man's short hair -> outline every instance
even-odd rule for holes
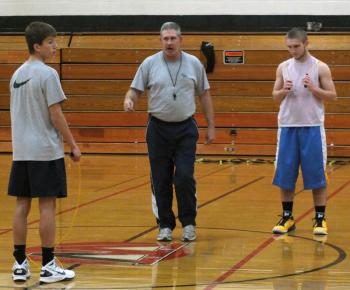
[[[177,36],[181,36],[181,29],[179,25],[177,23],[173,22],[166,22],[161,26],[160,33],[161,35],[164,30],[175,30],[177,34]]]
[[[305,42],[308,38],[306,31],[304,29],[296,27],[295,27],[288,31],[286,37],[289,39],[298,39],[302,41],[303,42]]]
[[[32,22],[26,27],[25,32],[25,36],[28,48],[30,54],[34,54],[35,53],[34,44],[38,44],[41,45],[44,40],[48,37],[56,37],[57,33],[54,27],[47,23],[41,22]]]

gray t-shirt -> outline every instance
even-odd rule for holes
[[[12,133],[13,159],[15,161],[27,160],[38,161],[48,161],[58,159],[64,157],[64,153],[62,136],[59,133],[53,126],[50,119],[49,108],[52,105],[61,102],[66,99],[60,83],[59,77],[56,71],[39,60],[29,60],[19,67],[13,75],[10,82],[11,102],[10,101]]]
[[[173,122],[183,121],[193,115],[196,110],[195,95],[202,95],[204,91],[210,88],[204,67],[198,59],[194,56],[184,52],[181,53],[181,58],[176,61],[165,61],[162,51],[145,59],[138,69],[138,70],[130,87],[143,92],[148,88],[148,112],[154,116],[164,121]]]

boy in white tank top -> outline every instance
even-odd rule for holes
[[[295,27],[287,33],[286,44],[292,58],[280,64],[277,69],[275,82],[272,94],[273,99],[280,102],[280,110],[278,116],[278,141],[276,153],[275,172],[273,184],[280,187],[283,212],[282,217],[272,230],[273,234],[283,234],[295,229],[295,222],[292,214],[295,185],[299,171],[299,166],[301,166],[304,184],[304,189],[312,189],[315,209],[315,221],[312,232],[317,235],[327,235],[328,231],[325,219],[325,213],[327,194],[327,186],[325,169],[327,154],[324,124],[324,100],[335,100],[337,96],[330,70],[328,65],[313,57],[307,49],[308,39],[305,31]]]

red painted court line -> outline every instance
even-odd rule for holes
[[[229,191],[210,200],[209,200],[202,204],[198,205],[198,210],[203,207],[216,201],[232,193],[240,190],[264,178],[265,177],[260,177],[253,180],[234,189]],[[151,232],[156,229],[158,229],[158,225],[157,225],[135,235],[124,241],[125,242],[130,242],[142,236]],[[178,219],[178,215],[174,218]]]
[[[108,198],[114,196],[143,186],[149,183],[149,181],[148,181],[141,184],[113,193],[107,195],[81,204],[77,206],[72,207],[58,212],[57,211],[56,216],[61,215],[61,214],[75,210],[91,204]],[[41,220],[37,219],[28,223],[27,225],[31,225],[39,222]],[[12,231],[12,229],[10,229],[0,232],[0,235],[3,235],[7,233]]]
[[[274,239],[273,238],[269,238],[269,239],[260,244],[257,248],[250,253],[240,261],[229,269],[229,270],[220,276],[211,284],[204,289],[207,290],[215,288],[218,284],[219,285],[231,275],[234,273],[244,265],[250,260],[257,255],[264,249],[274,241]]]
[[[347,182],[340,187],[335,191],[329,195],[328,194],[327,201],[332,198],[339,192],[350,184],[350,181]],[[311,208],[308,210],[297,218],[296,218],[295,222],[297,223],[310,213],[313,212],[314,208]]]
[[[141,184],[131,187],[128,188],[114,193],[109,194],[105,196],[100,197],[90,201],[83,203],[79,205],[65,210],[60,211],[55,215],[60,215],[60,214],[68,212],[73,210],[78,209],[91,204],[108,198],[134,189],[141,187],[149,183],[149,181],[148,181]]]
[[[220,276],[213,282],[205,288],[203,289],[206,290],[210,290],[216,287],[217,286],[238,270],[253,258],[261,252],[275,240],[272,237],[263,242],[255,249],[245,257],[237,263],[230,268],[230,269]],[[327,200],[331,199],[332,198],[342,190],[350,184],[350,180],[344,184],[328,196]],[[310,208],[310,209],[306,211],[297,218],[296,217],[295,223],[299,222],[314,210],[314,208]]]
[[[88,202],[83,203],[78,206],[73,207],[65,210],[63,210],[57,213],[56,216],[73,210],[83,207],[90,204],[95,203],[101,200],[103,200],[116,195],[138,188],[150,183],[150,181],[148,181],[141,184],[125,189],[118,192],[112,193],[108,195],[92,200]],[[218,172],[222,170],[228,168],[226,167],[224,168],[222,168],[212,173],[202,176],[199,178],[197,179],[203,178],[210,175]],[[29,225],[40,221],[38,220],[34,221],[32,221],[32,222],[27,225]]]
[[[61,214],[75,210],[91,204],[108,198],[137,188],[145,185],[150,183],[150,181],[148,181],[143,183],[126,189],[113,193],[101,197],[81,204],[77,206],[72,207],[58,212],[57,211],[56,216],[61,215]],[[224,167],[211,173],[206,174],[197,178],[198,179],[204,178],[213,174],[221,171],[230,167],[232,166],[226,166]],[[0,232],[0,235],[3,235],[12,232],[12,227],[11,229],[7,229]],[[31,221],[27,224],[28,226],[37,223],[39,223],[39,219]]]

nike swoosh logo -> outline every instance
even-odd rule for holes
[[[26,84],[30,79],[27,80],[23,82],[18,83],[15,81],[13,85],[14,88],[18,88]]]

